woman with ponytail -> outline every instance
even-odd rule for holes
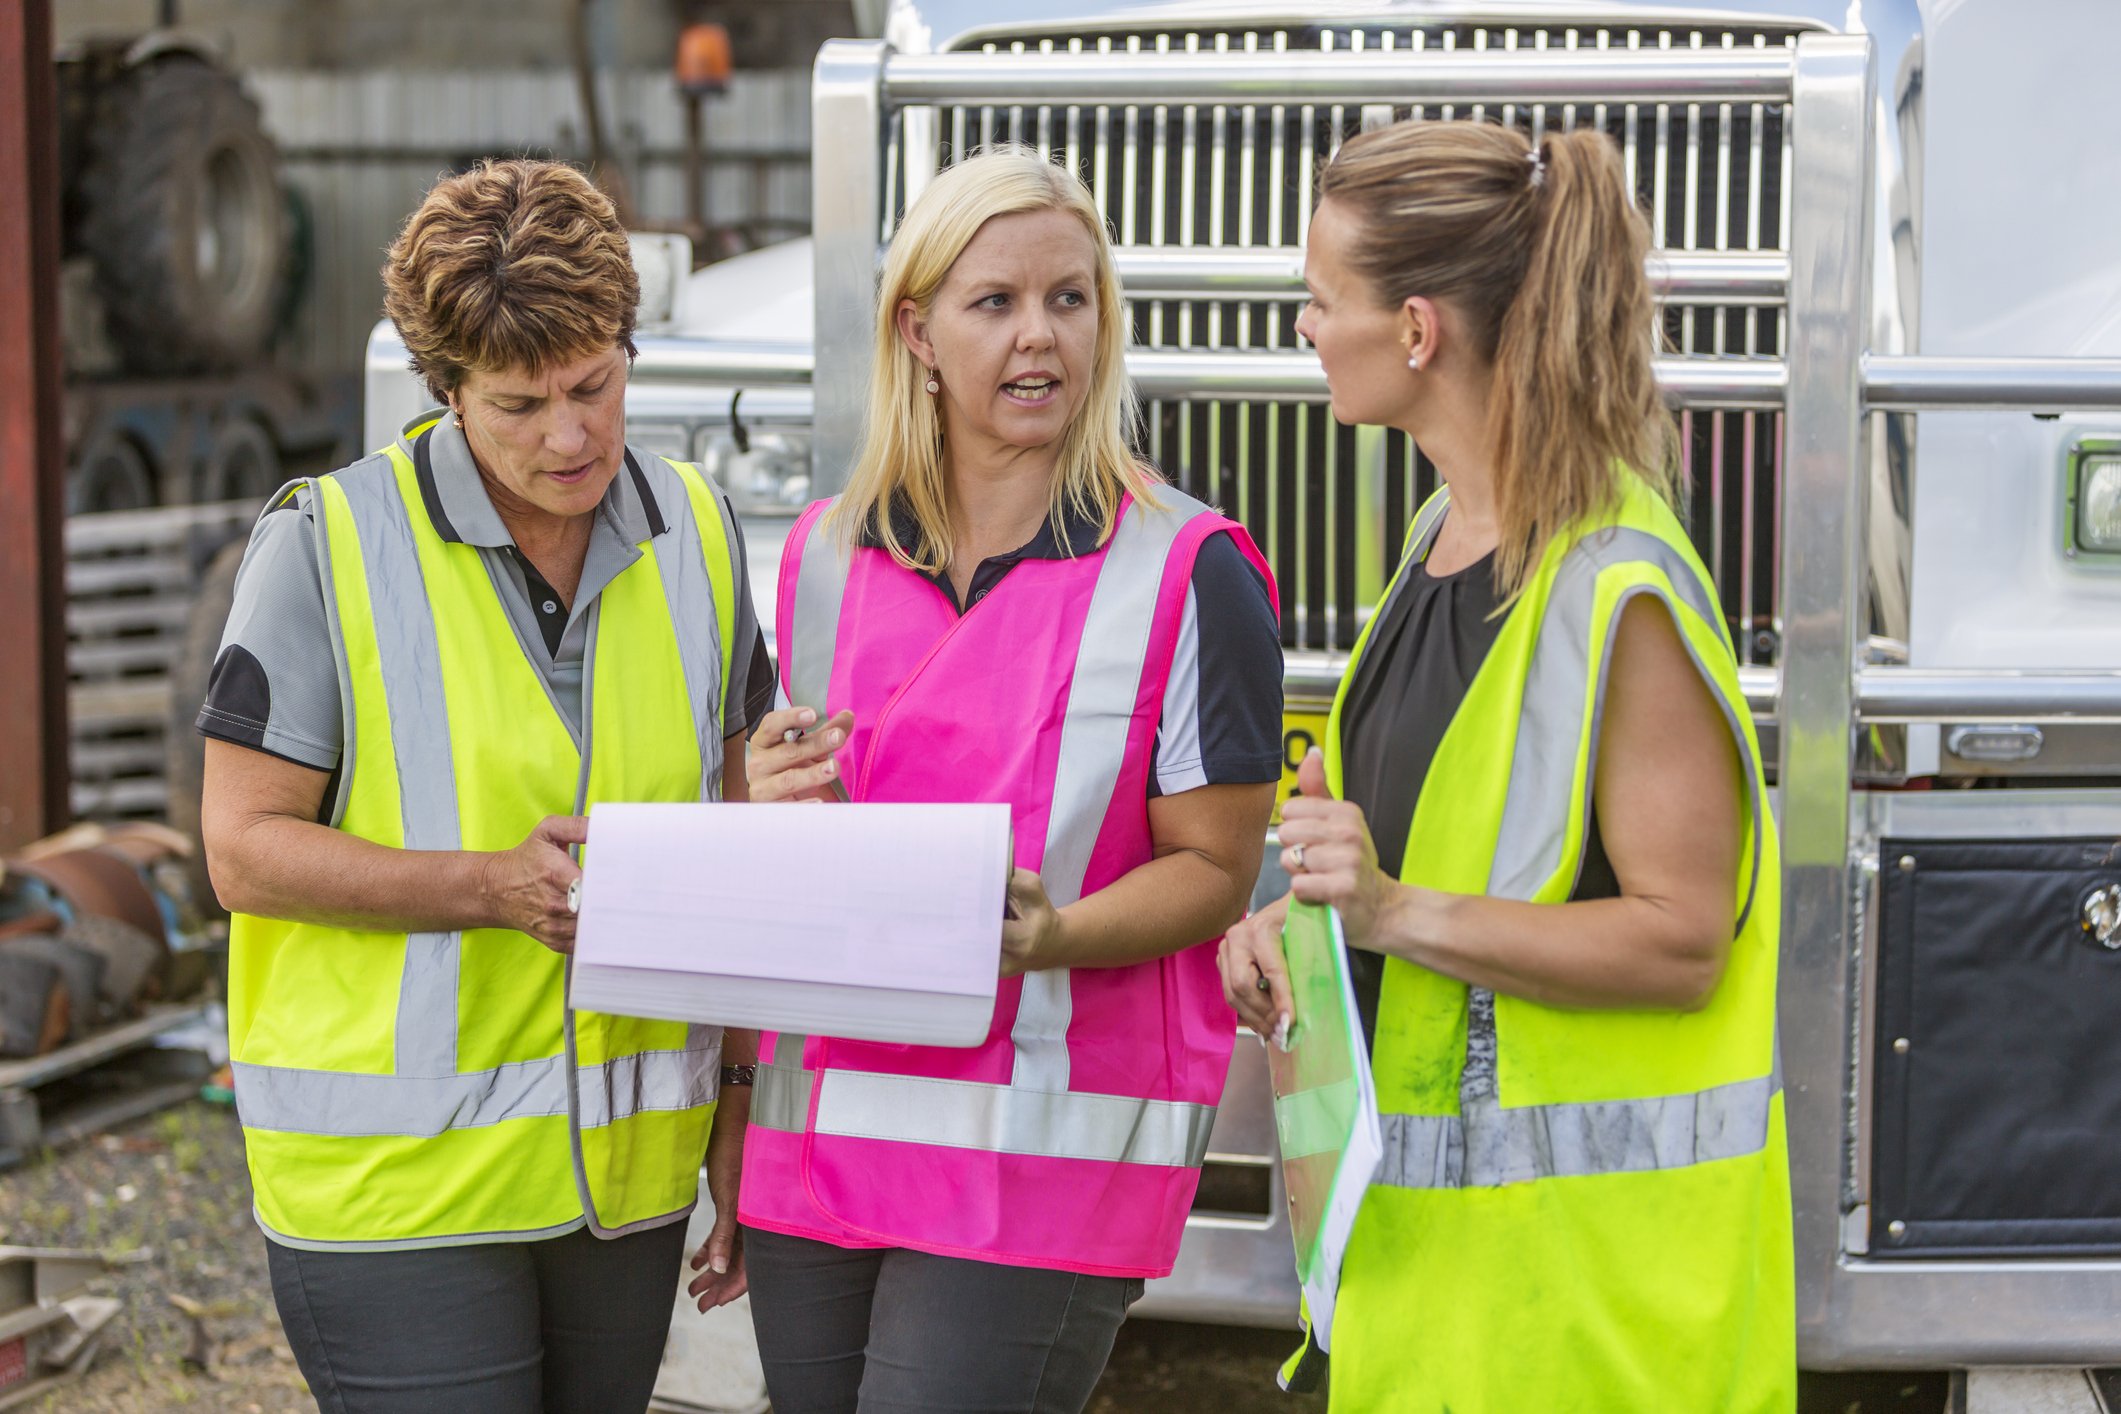
[[[1320,754],[1306,761],[1279,835],[1295,899],[1332,905],[1343,921],[1377,1082],[1386,1153],[1357,1220],[1329,1333],[1335,1410],[1757,1411],[1794,1407],[1793,1279],[1783,1102],[1773,1039],[1780,866],[1757,744],[1712,584],[1674,512],[1682,479],[1651,367],[1657,321],[1643,266],[1649,243],[1614,146],[1595,130],[1546,135],[1535,147],[1514,130],[1471,122],[1414,122],[1352,138],[1325,170],[1306,249],[1307,306],[1297,328],[1318,349],[1339,420],[1400,428],[1436,463],[1444,484],[1415,517],[1397,574],[1354,651]],[[1291,1008],[1278,940],[1287,898],[1230,932],[1223,949],[1225,992],[1244,1021],[1270,1035]],[[1285,1374],[1302,1382],[1322,1363],[1310,1341]]]

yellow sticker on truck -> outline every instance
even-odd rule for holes
[[[1282,773],[1273,814],[1273,823],[1278,825],[1281,817],[1281,807],[1297,790],[1297,771],[1304,757],[1315,747],[1322,748],[1326,737],[1328,713],[1323,711],[1285,710],[1282,739]]]

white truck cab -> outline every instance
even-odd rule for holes
[[[1668,347],[1658,370],[1678,413],[1692,482],[1691,529],[1716,580],[1777,785],[1785,862],[1781,1028],[1797,1222],[1800,1362],[1812,1369],[2121,1366],[2121,1030],[2108,1021],[2121,994],[2121,241],[2121,151],[2102,136],[2121,10],[2099,0],[1349,0],[1302,6],[1235,0],[893,0],[878,39],[828,43],[815,68],[814,237],[709,266],[681,282],[666,319],[644,327],[628,401],[632,441],[706,466],[739,500],[760,604],[770,604],[780,541],[803,503],[840,489],[859,428],[879,248],[908,200],[940,165],[995,139],[1020,139],[1077,166],[1111,222],[1133,308],[1143,450],[1176,481],[1247,523],[1283,588],[1290,761],[1323,729],[1325,702],[1435,471],[1400,434],[1333,424],[1315,359],[1294,333],[1301,247],[1318,169],[1347,133],[1410,116],[1476,116],[1529,128],[1597,124],[1620,144],[1653,225]],[[1260,1052],[1242,1039],[1177,1272],[1150,1288],[1142,1313],[1261,1325],[1293,1322],[1296,1292]],[[371,339],[368,438],[377,444],[420,407],[387,324]],[[1259,897],[1281,888],[1270,849]]]

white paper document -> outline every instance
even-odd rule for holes
[[[696,804],[598,804],[591,813],[572,981],[572,1006],[582,1009],[866,1040],[949,1045],[976,1045],[989,1033],[1012,848],[1009,807],[998,804],[833,804],[814,806]]]

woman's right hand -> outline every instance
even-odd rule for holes
[[[841,774],[836,752],[847,742],[855,719],[851,711],[842,711],[817,726],[817,711],[808,707],[792,707],[767,713],[750,739],[745,763],[751,803],[832,799],[832,787]],[[791,731],[798,734],[794,741],[786,740]]]
[[[539,822],[522,843],[511,849],[487,855],[481,884],[495,925],[524,932],[561,955],[573,952],[577,917],[568,907],[569,886],[582,875],[568,847],[586,844],[588,836],[587,817],[551,816]]]
[[[1291,896],[1285,896],[1239,922],[1226,933],[1218,952],[1226,999],[1241,1020],[1265,1040],[1279,1041],[1294,1012],[1281,938]]]

